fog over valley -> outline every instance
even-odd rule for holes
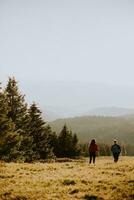
[[[70,117],[86,115],[119,116],[119,115],[132,114],[134,113],[133,109],[134,107],[134,87],[130,86],[119,86],[107,84],[86,82],[45,82],[35,81],[33,84],[24,82],[19,82],[22,91],[26,94],[26,98],[28,101],[30,103],[34,101],[38,103],[42,111],[44,116],[46,116],[47,120],[53,120],[59,118],[66,117]]]

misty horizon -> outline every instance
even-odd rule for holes
[[[134,61],[133,57],[134,45],[134,11],[133,13],[134,4],[132,1],[110,0],[106,1],[80,0],[68,1],[56,0],[58,1],[28,0],[20,1],[14,0],[10,1],[6,0],[4,1],[0,0],[0,53],[1,57],[0,62],[0,81],[5,85],[9,76],[14,76],[18,82],[21,90],[26,96],[29,104],[34,101],[40,106],[41,110],[47,110],[63,116],[77,115],[97,107],[113,107],[134,108],[134,80],[133,76],[134,72]]]
[[[110,84],[99,83],[95,83],[87,81],[83,82],[77,81],[46,81],[22,82],[16,79],[17,80],[20,92],[25,95],[26,101],[29,105],[34,102],[39,106],[44,115],[51,116],[52,114],[52,118],[72,117],[86,115],[91,112],[97,109],[97,115],[99,115],[99,109],[111,109],[119,111],[120,116],[120,109],[124,110],[124,115],[126,110],[126,115],[129,111],[133,113],[134,107],[134,86],[125,86]],[[6,83],[7,83],[8,79],[3,82],[2,86],[5,87]],[[102,110],[100,113],[103,113]]]
[[[30,105],[33,101],[39,106],[44,113],[55,115],[56,118],[67,117],[72,117],[80,115],[86,115],[90,111],[97,108],[116,108],[129,109],[134,110],[134,87],[125,86],[113,86],[113,85],[85,82],[61,82],[47,82],[43,83],[42,81],[27,84],[26,82],[22,82],[18,81],[18,83],[21,93],[26,95],[26,100]]]

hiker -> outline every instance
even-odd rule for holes
[[[89,155],[90,159],[89,160],[89,164],[93,163],[92,162],[92,160],[95,165],[95,161],[98,150],[98,145],[96,143],[95,139],[92,139],[90,144],[89,145]]]
[[[114,140],[114,144],[112,145],[111,150],[113,154],[114,160],[114,162],[117,162],[118,161],[121,150],[121,148],[119,144],[117,144],[117,140]]]

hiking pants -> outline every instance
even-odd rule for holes
[[[93,164],[94,162],[95,164],[96,153],[97,152],[90,152],[89,155],[90,158],[89,163],[91,163],[93,159]]]
[[[119,153],[113,153],[114,161],[115,162],[117,162],[119,158]]]

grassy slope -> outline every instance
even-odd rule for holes
[[[134,199],[134,157],[121,157],[119,162],[117,164],[113,163],[113,159],[111,157],[101,158],[97,158],[96,166],[88,164],[88,160],[84,160],[72,162],[58,163],[44,163],[30,164],[0,163],[0,199],[3,200],[67,200],[84,199],[93,200],[92,195],[96,196],[96,199],[105,200],[130,200]]]
[[[134,119],[129,118],[113,117],[75,117],[77,118],[60,119],[50,123],[50,125],[54,131],[56,131],[58,133],[60,132],[62,128],[65,123],[67,124],[68,128],[72,129],[72,131],[77,133],[78,137],[79,138],[81,142],[88,142],[89,140],[90,139],[95,137],[96,138],[98,142],[107,142],[111,143],[111,139],[112,141],[115,137],[116,138],[121,142],[129,144],[133,144],[134,142]]]

